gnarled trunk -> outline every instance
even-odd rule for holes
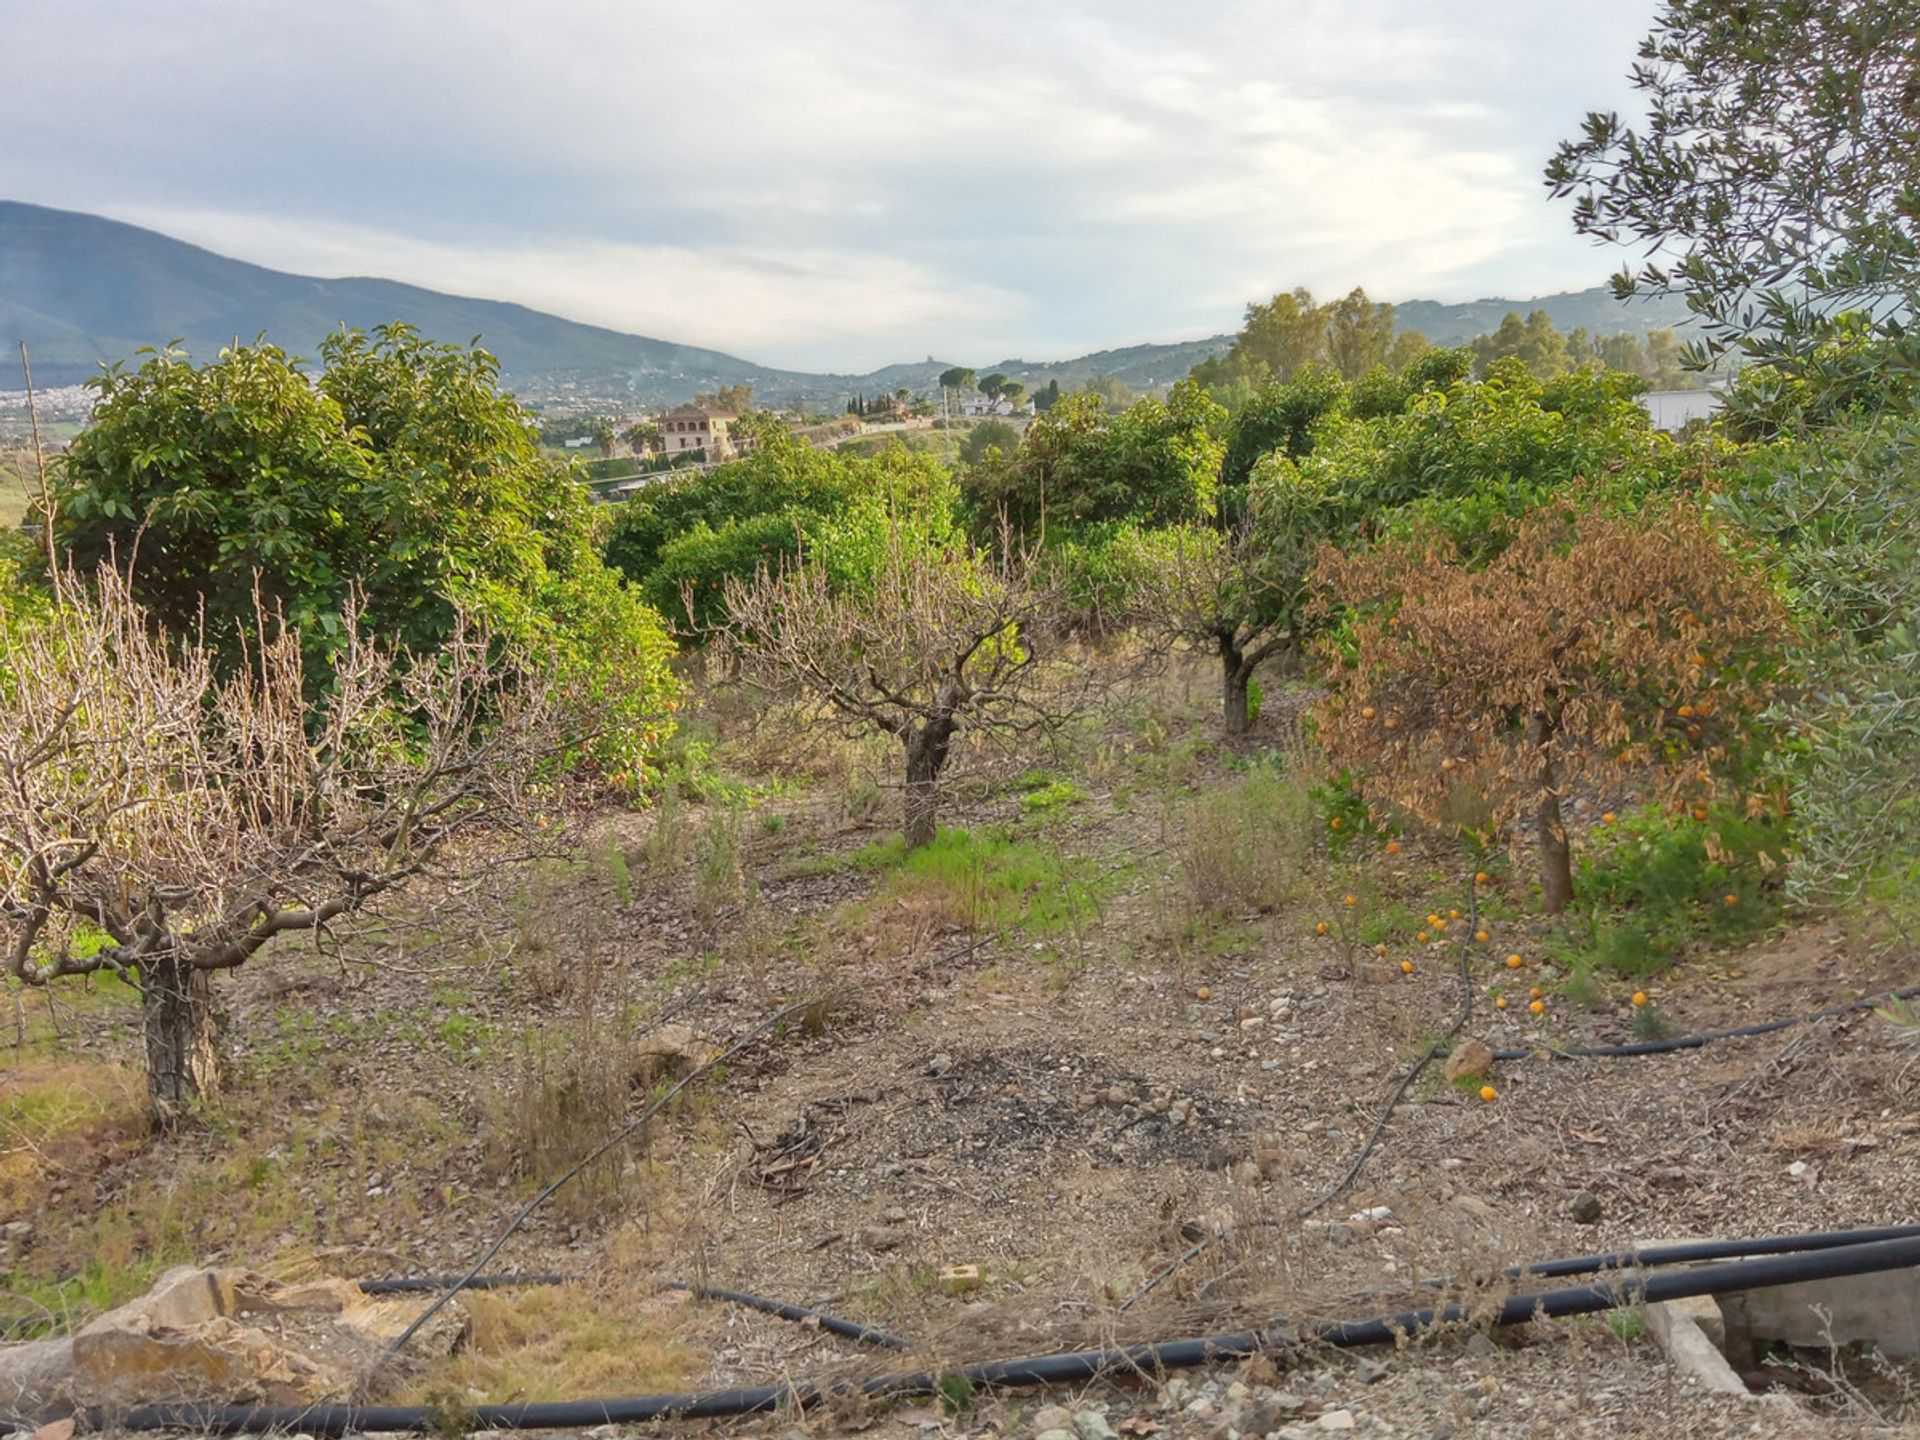
[[[218,1094],[220,1075],[210,973],[165,954],[148,960],[141,968],[141,997],[151,1119],[156,1128],[165,1129],[175,1126],[196,1102]]]
[[[904,808],[904,837],[907,850],[912,851],[933,842],[937,827],[937,780],[948,754],[954,724],[950,716],[942,715],[901,733],[906,756],[906,783]]]
[[[1555,718],[1545,714],[1535,714],[1530,724],[1530,737],[1539,750],[1539,797],[1535,820],[1544,914],[1555,915],[1561,914],[1574,897],[1570,848],[1560,804],[1559,791],[1560,777],[1547,746],[1556,730]]]
[[[1251,727],[1249,708],[1249,688],[1253,667],[1246,663],[1244,651],[1232,634],[1223,632],[1217,636],[1222,666],[1222,694],[1224,727],[1227,733],[1234,736],[1245,734]]]

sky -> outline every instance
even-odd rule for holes
[[[1547,157],[1589,109],[1632,108],[1625,76],[1655,0],[1421,0],[1016,0],[694,0],[0,0],[0,197],[106,214],[274,268],[326,275],[369,274],[530,305],[569,317],[796,369],[855,371],[922,357],[1056,359],[1100,348],[1233,331],[1248,300],[1302,284],[1325,295],[1363,286],[1378,300],[1521,298],[1602,283],[1621,258],[1579,237],[1539,179]]]

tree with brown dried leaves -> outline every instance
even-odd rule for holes
[[[1545,508],[1517,523],[1511,545],[1480,569],[1437,538],[1403,541],[1353,555],[1324,551],[1317,572],[1325,607],[1348,606],[1347,624],[1328,639],[1332,694],[1317,708],[1323,742],[1335,763],[1353,768],[1372,795],[1436,822],[1462,794],[1483,798],[1497,827],[1532,813],[1545,909],[1558,914],[1573,897],[1571,854],[1561,803],[1574,786],[1604,790],[1652,777],[1670,803],[1701,805],[1715,788],[1716,776],[1768,702],[1786,623],[1781,602],[1765,576],[1730,550],[1709,520],[1693,505],[1675,504],[1623,518],[1575,503]]]
[[[899,739],[905,767],[904,836],[910,850],[935,838],[939,779],[955,740],[965,732],[1004,739],[1050,730],[1062,718],[1039,683],[1034,647],[1054,606],[1033,577],[1030,558],[1004,545],[996,554],[975,550],[963,540],[935,548],[895,525],[887,528],[870,573],[851,583],[837,581],[823,564],[803,556],[798,563],[726,583],[729,649],[746,677],[769,688],[799,687],[856,731],[878,731]]]
[[[315,708],[306,701],[299,633],[261,620],[245,663],[224,682],[207,644],[171,640],[132,598],[125,577],[107,569],[91,590],[73,581],[49,618],[0,624],[0,948],[8,975],[28,986],[110,970],[141,991],[151,1115],[163,1127],[218,1090],[220,1073],[211,975],[243,964],[279,935],[305,934],[319,941],[384,895],[440,867],[457,841],[482,828],[521,836],[535,852],[552,846],[532,792],[577,733],[577,707],[538,670],[499,658],[491,642],[462,618],[437,654],[420,658],[367,641],[354,609],[344,614],[331,687]]]

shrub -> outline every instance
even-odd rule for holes
[[[1255,764],[1233,784],[1213,790],[1190,805],[1181,817],[1179,863],[1191,904],[1200,911],[1223,915],[1275,908],[1301,895],[1317,834],[1313,796],[1302,779],[1272,759]]]
[[[1766,808],[1709,807],[1705,820],[1651,803],[1625,815],[1596,837],[1599,853],[1581,863],[1581,890],[1592,904],[1616,913],[1595,921],[1597,954],[1604,964],[1624,975],[1645,974],[1671,963],[1689,945],[1700,940],[1735,941],[1760,932],[1778,913],[1776,877],[1784,870],[1788,841],[1785,819]]]
[[[1017,451],[971,465],[962,478],[962,504],[967,525],[978,538],[996,534],[1004,521],[1023,539],[1061,526],[1069,530],[1116,521],[1163,525],[1204,520],[1216,514],[1225,414],[1194,382],[1176,383],[1166,400],[1149,398],[1110,418],[1097,394],[1084,393],[1068,397],[1031,423]]]
[[[896,520],[936,544],[951,533],[954,492],[950,477],[931,459],[894,443],[877,455],[862,458],[815,449],[769,420],[758,425],[756,449],[743,459],[649,487],[618,506],[605,542],[605,559],[632,580],[691,640],[700,638],[724,617],[722,598],[729,581],[749,581],[762,569],[777,572],[804,550],[845,583],[870,572],[880,555],[882,533]]]

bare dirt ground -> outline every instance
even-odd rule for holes
[[[1419,1280],[1647,1242],[1912,1222],[1920,1190],[1920,1047],[1870,1013],[1656,1058],[1503,1062],[1492,1103],[1433,1074],[1415,1086],[1351,1187],[1306,1219],[1300,1213],[1345,1171],[1395,1081],[1458,1008],[1460,943],[1416,942],[1396,918],[1468,907],[1466,861],[1409,837],[1395,855],[1368,844],[1333,862],[1269,809],[1228,810],[1224,847],[1199,808],[1246,785],[1249,756],[1297,747],[1275,717],[1232,750],[1220,742],[1203,671],[1164,678],[1035,767],[979,756],[957,778],[949,823],[987,841],[918,870],[884,851],[895,800],[884,753],[718,716],[718,763],[737,788],[589,819],[577,861],[491,875],[476,893],[442,896],[336,952],[288,949],[224,982],[233,1085],[207,1123],[165,1140],[141,1130],[134,1007],[117,987],[16,999],[0,1184],[9,1321],[76,1321],[180,1261],[239,1263],[282,1276],[460,1269],[534,1191],[675,1070],[659,1039],[698,1059],[797,999],[823,1002],[751,1046],[529,1222],[495,1268],[575,1273],[580,1286],[476,1296],[470,1352],[406,1383],[405,1398],[533,1399],[809,1379],[1251,1328],[1272,1319],[1372,1315],[1431,1299]],[[735,1421],[751,1431],[1209,1436],[1340,1433],[1412,1436],[1889,1434],[1920,1423],[1901,1376],[1850,1386],[1777,1372],[1788,1399],[1745,1402],[1698,1394],[1632,1324],[1593,1317],[1482,1334],[1463,1326],[1386,1351],[1314,1351],[1147,1380]],[[1920,978],[1912,948],[1876,945],[1836,921],[1793,923],[1740,952],[1700,953],[1653,982],[1611,979],[1576,1004],[1562,972],[1529,960],[1543,931],[1529,916],[1524,871],[1500,862],[1483,894],[1490,939],[1468,949],[1475,1010],[1462,1033],[1503,1049],[1628,1039],[1633,984],[1646,984],[1676,1034],[1750,1022],[1854,1000]],[[702,1281],[820,1306],[910,1337],[911,1356],[878,1355],[816,1331],[659,1289],[664,1280]],[[1391,928],[1385,958],[1357,937]]]

